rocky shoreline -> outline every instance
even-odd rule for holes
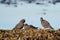
[[[16,30],[0,30],[0,40],[60,40],[60,29],[56,30],[46,29],[47,30],[43,29],[28,29],[30,30],[26,29],[21,29],[23,30],[18,29]]]

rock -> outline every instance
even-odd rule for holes
[[[29,29],[25,30],[24,29],[22,30],[18,29],[16,30],[0,30],[0,40],[60,40],[60,30],[54,30],[46,29],[48,30],[38,29],[31,29],[27,30]]]

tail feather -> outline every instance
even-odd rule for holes
[[[55,29],[51,26],[50,27],[51,29]]]

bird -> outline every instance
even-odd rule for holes
[[[53,29],[49,22],[43,19],[43,17],[40,18],[41,23],[44,28],[48,28]]]
[[[24,29],[38,29],[38,27],[34,27],[33,25],[24,24]]]
[[[12,29],[22,29],[24,25],[25,21],[25,19],[21,19],[19,23],[15,26],[16,27]]]

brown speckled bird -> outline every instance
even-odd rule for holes
[[[41,16],[40,21],[41,19],[41,23],[44,28],[48,28],[53,29],[48,21],[44,20]]]
[[[16,27],[12,29],[22,29],[24,25],[25,21],[25,19],[21,19],[19,23],[15,26]]]
[[[32,25],[25,24],[24,27],[24,29],[38,29],[38,27],[35,27]]]

